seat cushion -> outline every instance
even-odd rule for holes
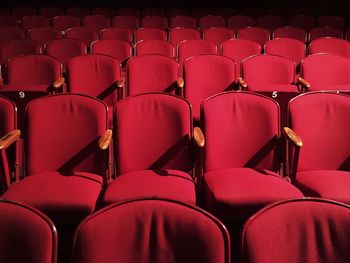
[[[221,219],[245,219],[261,208],[268,204],[284,199],[291,198],[303,197],[301,191],[279,175],[270,171],[260,169],[242,168],[231,168],[216,170],[205,173],[203,180],[205,206],[208,210]]]
[[[295,185],[302,190],[306,196],[311,196],[324,198],[331,199],[349,204],[350,204],[350,172],[345,171],[333,170],[313,170],[309,171],[297,172]]]
[[[99,197],[102,186],[102,177],[94,174],[78,172],[67,174],[62,174],[58,172],[51,172],[32,175],[27,177],[15,184],[6,192],[2,196],[2,198],[21,202],[32,206],[40,210],[50,217],[57,225],[65,224],[77,224],[84,218],[95,210],[96,203]]]
[[[176,170],[141,170],[138,171],[126,173],[116,178],[108,187],[105,193],[103,200],[104,205],[106,205],[117,202],[133,198],[154,196],[162,198],[167,198],[190,203],[195,204],[196,202],[196,197],[194,183],[190,175],[184,172]]]

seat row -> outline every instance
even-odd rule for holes
[[[243,92],[224,92],[211,97],[202,102],[200,127],[193,128],[190,103],[177,96],[161,93],[151,93],[133,96],[117,103],[114,112],[114,131],[108,129],[108,109],[104,103],[94,98],[76,94],[53,95],[34,100],[27,105],[24,143],[25,177],[14,181],[10,173],[18,168],[7,162],[8,151],[19,138],[20,132],[15,129],[16,110],[12,102],[1,98],[2,123],[7,125],[6,135],[0,140],[3,199],[17,201],[34,207],[45,213],[55,224],[59,233],[74,231],[81,221],[100,207],[132,199],[153,196],[201,206],[224,222],[237,219],[245,220],[260,209],[276,201],[307,196],[315,196],[350,203],[348,162],[349,148],[347,131],[349,127],[350,97],[344,94],[320,92],[302,94],[289,102],[289,128],[284,128],[285,138],[281,135],[279,105],[273,100],[258,94]],[[286,155],[283,138],[289,141]],[[108,152],[109,147],[113,148],[113,160]],[[109,172],[115,169],[116,177]]]

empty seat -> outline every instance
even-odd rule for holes
[[[16,18],[12,16],[8,15],[0,15],[0,28],[7,27],[16,27],[18,26],[18,22]]]
[[[295,39],[301,41],[305,43],[307,42],[307,33],[304,29],[300,28],[293,27],[289,26],[285,26],[283,27],[277,28],[273,31],[272,38],[290,38]]]
[[[241,15],[236,15],[229,17],[227,20],[227,27],[237,32],[241,29],[248,27],[251,27],[256,25],[256,22],[254,18],[249,16]]]
[[[50,27],[50,20],[48,17],[42,16],[26,16],[21,19],[21,27],[23,30],[27,30],[35,28],[48,27]]]
[[[102,15],[110,19],[113,19],[115,15],[115,10],[113,8],[109,7],[96,7],[92,9],[91,12],[92,15]]]
[[[284,199],[303,196],[301,192],[287,180],[278,173],[281,163],[281,150],[279,142],[280,134],[280,116],[278,104],[272,99],[255,93],[237,92],[226,92],[212,96],[203,102],[201,108],[201,124],[205,138],[205,145],[203,155],[203,167],[204,171],[203,182],[203,198],[206,209],[222,220],[245,219],[266,205]]]
[[[120,62],[120,63],[125,64],[128,59],[133,55],[132,50],[133,50],[131,45],[127,42],[119,40],[113,39],[103,39],[105,40],[99,39],[101,40],[94,41],[91,45],[90,49],[92,54],[101,54],[110,56],[114,58]]]
[[[345,21],[344,17],[333,15],[323,15],[325,16],[320,16],[317,18],[317,22],[318,26],[323,27],[327,26],[328,27],[337,28],[342,30],[344,29]]]
[[[194,56],[186,60],[183,65],[183,76],[185,81],[184,90],[184,97],[190,102],[192,106],[193,118],[196,123],[199,123],[200,115],[200,105],[203,100],[213,95],[224,91],[233,90],[236,78],[236,73],[235,62],[230,58],[214,54],[208,54],[206,55],[200,55]]]
[[[226,23],[225,18],[221,16],[211,15],[205,15],[207,16],[203,16],[198,19],[198,25],[200,30],[203,31],[209,28],[214,27],[225,27]]]
[[[142,40],[144,41],[137,42],[135,45],[135,53],[138,57],[140,55],[153,54],[164,55],[169,57],[171,58],[175,58],[175,49],[173,45],[169,42],[162,40]]]
[[[76,6],[71,6],[66,9],[66,14],[70,16],[73,16],[81,18],[90,14],[90,12],[88,8]]]
[[[10,58],[22,55],[37,54],[41,53],[41,49],[39,45],[36,41],[32,40],[26,40],[22,39],[20,40],[12,40],[7,42],[3,44],[2,45],[0,49],[0,64],[6,64]]]
[[[270,34],[268,30],[263,28],[257,27],[246,27],[248,28],[240,29],[237,34],[237,38],[241,39],[245,39],[249,40],[254,41],[260,44],[260,46],[264,46],[266,42],[270,39]]]
[[[65,31],[65,35],[64,33],[65,38],[73,39],[77,39],[82,41],[88,45],[89,46],[94,41],[98,39],[98,33],[94,30],[78,26],[69,29]]]
[[[25,32],[22,30],[18,28],[14,27],[0,27],[0,48],[7,42],[13,40],[24,40],[26,37]]]
[[[203,33],[203,39],[206,40],[210,41],[214,43],[220,48],[222,43],[227,40],[235,38],[234,37],[234,33],[231,29],[225,28],[221,28],[215,27],[217,28],[212,28],[206,29]]]
[[[191,10],[191,16],[196,18],[197,19],[198,19],[203,16],[210,15],[214,15],[215,13],[213,9],[211,9],[204,7],[198,7]]]
[[[135,31],[135,42],[137,42],[143,40],[162,40],[166,41],[167,39],[167,32],[164,30],[156,28],[140,28]]]
[[[74,16],[66,15],[61,15],[53,18],[52,19],[52,27],[57,30],[64,31],[68,29],[73,27],[80,26],[81,22],[80,23],[80,18]]]
[[[324,37],[333,37],[342,39],[343,37],[343,31],[340,29],[328,27],[315,27],[317,28],[312,28],[309,32],[309,40],[312,41],[317,38]]]
[[[195,29],[191,28],[184,28],[178,27],[180,28],[175,28],[170,30],[169,35],[169,40],[175,47],[181,42],[184,40],[199,40],[201,39],[201,35],[199,31]]]
[[[142,17],[151,16],[156,16],[160,17],[165,16],[165,11],[163,9],[159,8],[151,7],[147,7],[149,8],[145,8],[142,12]]]
[[[120,16],[132,16],[137,17],[137,18],[141,16],[141,11],[139,9],[135,8],[121,8],[117,10],[117,15]]]
[[[293,27],[304,29],[306,31],[308,31],[312,29],[316,24],[316,20],[315,18],[311,16],[305,15],[299,14],[301,15],[294,15],[287,18],[287,25]]]
[[[64,15],[64,10],[60,8],[53,6],[43,6],[43,7],[39,9],[39,15],[44,16],[50,18],[52,18],[56,16]]]
[[[172,17],[179,16],[189,16],[189,14],[190,14],[188,9],[180,8],[170,8],[166,10],[166,18],[167,16],[170,20]]]
[[[191,156],[192,148],[194,144],[191,115],[191,107],[188,101],[174,95],[163,93],[148,93],[127,98],[116,104],[114,123],[115,131],[114,136],[116,159],[117,178],[108,186],[103,198],[104,205],[106,205],[133,198],[155,196],[153,197],[168,198],[192,204],[196,203],[195,185],[190,172],[193,168],[193,160]]]
[[[133,16],[117,15],[119,16],[114,17],[112,21],[112,25],[113,27],[130,29],[131,30],[136,30],[140,25],[138,17]]]
[[[12,15],[18,19],[19,20],[24,17],[27,16],[35,16],[37,15],[37,11],[36,8],[29,6],[20,6],[12,9]]]
[[[99,31],[105,28],[110,27],[110,20],[108,17],[101,15],[95,14],[97,15],[89,15],[82,18],[82,26],[84,27],[98,31]]]
[[[290,139],[289,149],[293,150],[289,156],[290,162],[290,172],[293,183],[304,192],[305,196],[311,196],[325,198],[340,201],[349,204],[350,198],[348,187],[350,183],[349,164],[349,138],[346,131],[349,125],[348,119],[350,108],[350,98],[346,95],[333,92],[311,92],[300,95],[289,102],[289,127],[293,130],[287,130],[287,134]]]
[[[168,28],[168,22],[167,18],[163,17],[155,16],[146,16],[141,18],[141,26],[144,28],[156,28],[160,29],[165,30]]]
[[[143,55],[132,58],[128,61],[126,69],[126,73],[127,95],[131,96],[142,93],[151,92],[173,92],[171,93],[179,92],[179,86],[182,86],[178,83],[179,77],[179,65],[175,60],[170,58],[166,56],[158,55]]]
[[[120,40],[130,43],[134,42],[133,41],[133,34],[131,30],[130,29],[122,28],[106,28],[100,31],[100,39],[115,39]]]
[[[284,26],[284,18],[280,16],[274,15],[262,15],[264,16],[260,16],[257,18],[257,22],[256,26],[259,27],[261,27],[270,30],[271,32],[275,29]]]
[[[277,39],[270,40],[266,43],[264,48],[266,54],[270,54],[277,55],[288,58],[289,59],[295,62],[295,65],[299,65],[299,64],[306,55],[306,47],[305,43],[295,39],[285,38],[275,38]]]
[[[349,244],[349,227],[350,211],[347,205],[329,200],[312,198],[306,199],[297,199],[282,201],[271,205],[263,209],[257,213],[245,223],[242,239],[242,254],[244,262],[250,263],[257,262],[263,263],[272,262],[283,262],[287,263],[308,262],[333,262],[345,263],[350,256],[348,248]],[[304,249],[299,249],[301,245]]]
[[[172,29],[179,27],[187,28],[191,28],[196,29],[197,27],[197,20],[193,17],[185,15],[179,15],[177,16],[176,16],[169,18],[169,27]]]
[[[236,70],[236,79],[238,80],[239,77],[241,77],[241,61],[248,57],[253,55],[260,54],[261,52],[261,46],[257,43],[253,41],[242,39],[232,39],[223,42],[221,48],[221,54],[232,59],[235,61],[237,69]]]
[[[21,262],[36,263],[52,263],[57,261],[57,234],[55,226],[49,218],[39,211],[30,206],[12,201],[0,200],[0,231],[1,235],[0,258],[0,262],[10,262],[17,263]]]
[[[91,263],[100,260],[106,263],[119,262],[129,263],[134,262],[146,263],[177,262],[189,263],[199,261],[205,263],[230,263],[230,241],[228,232],[221,222],[200,208],[171,200],[152,198],[146,199],[133,200],[109,206],[98,212],[82,222],[76,233],[75,239],[73,261],[79,263]],[[147,243],[147,249],[139,253],[134,253],[136,247],[144,247]],[[110,220],[113,224],[104,224]],[[183,245],[190,242],[191,246]],[[154,231],[149,232],[154,226]],[[101,244],[111,244],[106,246]],[[139,224],[140,220],[144,223]]]
[[[48,27],[43,27],[41,28],[34,28],[28,31],[27,35],[28,37],[28,39],[36,41],[39,45],[43,48],[46,42],[53,40],[61,39],[62,37],[61,31],[53,29],[54,28]]]
[[[238,11],[237,10],[237,9],[231,7],[228,7],[224,8],[220,8],[216,9],[216,15],[218,15],[222,16],[226,18],[229,18],[231,16],[236,15]]]
[[[337,38],[326,37],[324,38],[318,38],[312,41],[309,46],[309,52],[310,54],[321,53],[330,53],[339,55],[350,59],[350,43],[346,40],[341,39]]]

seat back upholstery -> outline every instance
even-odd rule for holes
[[[201,209],[188,204],[162,199],[139,199],[111,205],[101,210],[83,221],[76,232],[73,262],[82,263],[91,263],[101,260],[106,263],[117,262],[129,263],[133,262],[148,263],[179,262],[188,263],[192,262],[213,263],[228,263],[230,256],[228,251],[230,243],[228,233],[220,221]]]
[[[191,114],[191,107],[188,101],[181,98],[170,94],[162,93],[148,93],[127,98],[116,105],[114,126],[116,130],[114,140],[116,160],[117,174],[122,174],[134,171],[150,169],[172,169],[186,171],[190,171],[192,167],[191,148],[192,129]]]
[[[121,40],[113,39],[99,39],[101,40],[97,40],[92,43],[90,49],[92,54],[100,54],[107,55],[113,57],[119,61],[120,63],[124,62],[133,55],[132,54],[133,49],[131,45],[127,42]]]
[[[278,148],[280,124],[280,116],[278,103],[269,98],[258,94],[245,92],[227,92],[215,95],[207,99],[202,103],[201,110],[201,123],[206,140],[206,144],[204,150],[204,171],[207,172],[214,170],[237,167],[246,167],[260,169],[267,169],[275,171],[279,169],[279,156],[280,152]]]
[[[187,40],[180,42],[178,45],[178,60],[181,67],[185,60],[193,56],[203,54],[216,54],[217,52],[217,46],[213,43],[209,41],[205,40]]]
[[[26,159],[26,171],[27,175],[55,171],[75,171],[92,173],[101,175],[105,175],[106,171],[106,162],[105,153],[98,148],[98,141],[100,137],[107,129],[107,106],[99,100],[87,96],[74,94],[60,94],[41,98],[31,101],[28,105],[26,111],[25,153]]]
[[[309,52],[310,54],[321,53],[329,53],[336,54],[343,57],[350,58],[350,44],[347,40],[343,39],[329,37],[325,37],[323,38],[318,38],[312,41],[309,46]]]
[[[350,113],[350,98],[346,95],[333,93],[317,92],[303,94],[290,101],[289,106],[289,126],[301,137],[303,144],[300,151],[298,167],[298,171],[311,170],[349,170],[350,141],[347,130],[350,129],[350,124],[347,120]]]
[[[270,205],[258,212],[245,223],[242,240],[243,246],[242,251],[243,261],[247,263],[260,262],[260,263],[277,262],[286,262],[290,263],[307,262],[340,262],[345,263],[350,256],[350,252],[348,248],[350,244],[350,227],[349,223],[350,217],[350,206],[325,199],[308,198],[306,199],[295,199],[283,201]]]
[[[57,232],[51,220],[42,213],[31,207],[11,201],[4,200],[0,200],[0,234],[1,238],[0,243],[0,261],[4,262],[21,263],[19,262],[36,263],[55,263],[57,255]]]

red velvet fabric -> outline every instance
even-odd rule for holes
[[[88,8],[86,7],[75,6],[71,6],[66,9],[66,14],[68,15],[75,16],[79,18],[83,18],[85,16],[89,15],[90,12]]]
[[[335,15],[325,15],[317,17],[317,24],[320,26],[326,26],[343,30],[344,28],[345,22],[344,17]]]
[[[249,16],[243,15],[232,15],[234,16],[230,16],[227,20],[227,27],[230,28],[236,32],[237,32],[241,29],[248,27],[250,27],[255,26],[256,22],[254,18]]]
[[[115,39],[120,40],[130,43],[134,42],[133,41],[133,34],[131,30],[130,29],[120,28],[107,28],[100,31],[100,39]]]
[[[143,17],[150,16],[154,16],[163,17],[165,16],[165,12],[164,9],[155,7],[146,7],[146,8],[142,10],[142,15]]]
[[[166,41],[162,40],[144,40],[137,43],[136,42],[135,48],[135,52],[137,56],[150,54],[163,55],[171,58],[175,58],[175,50],[174,46],[170,43]]]
[[[92,42],[98,39],[98,35],[96,31],[92,29],[76,26],[77,27],[70,28],[65,31],[65,38],[69,38],[81,40],[89,46]]]
[[[42,16],[26,16],[21,19],[21,24],[20,22],[21,27],[23,30],[27,30],[35,28],[46,27],[50,27],[50,20],[48,17]]]
[[[102,15],[110,19],[111,19],[115,16],[115,12],[114,8],[110,7],[104,7],[100,6],[102,7],[96,7],[91,10],[91,14],[94,15],[99,14],[97,15]]]
[[[32,263],[55,263],[57,254],[57,235],[56,230],[52,222],[44,215],[32,207],[10,201],[0,200],[0,234],[1,238],[0,243],[0,262],[4,262],[19,263],[23,262]]]
[[[274,15],[263,15],[256,18],[257,22],[256,26],[267,29],[271,31],[272,31],[277,28],[280,27],[284,26],[284,18],[280,16]]]
[[[141,10],[140,10],[137,8],[121,8],[117,10],[117,15],[122,16],[133,16],[137,18],[141,16]]]
[[[79,17],[77,17],[69,15],[62,15],[52,18],[52,27],[57,30],[64,31],[68,29],[73,27],[80,26],[81,23]]]
[[[184,62],[184,68],[185,90],[184,94],[185,98],[189,100],[192,106],[194,120],[199,121],[200,117],[200,105],[202,101],[212,95],[228,90],[232,90],[236,75],[235,72],[235,62],[231,59],[220,55],[216,55],[200,55],[190,58]]]
[[[138,56],[133,58],[128,61],[126,69],[127,95],[131,96],[137,94],[149,92],[174,92],[177,86],[176,82],[179,77],[179,65],[175,60],[165,56],[159,55],[144,55],[142,56]]]
[[[39,13],[41,16],[45,16],[51,19],[54,17],[65,14],[64,13],[64,10],[61,8],[56,7],[52,6],[44,6],[39,9]]]
[[[15,28],[18,27],[18,23],[16,18],[10,15],[6,14],[1,14],[0,17],[0,27],[1,29],[5,27],[11,27]]]
[[[0,137],[4,136],[7,133],[15,129],[17,125],[17,112],[16,107],[14,103],[8,99],[0,96],[0,118],[1,122],[0,129]]]
[[[225,27],[226,22],[224,17],[215,15],[207,15],[200,17],[198,20],[198,25],[199,29],[203,32],[203,31],[212,27]]]
[[[0,43],[0,64],[6,64],[12,58],[19,56],[37,54],[41,53],[41,49],[39,45],[36,41],[23,39],[17,39],[19,40],[15,40],[7,41],[1,45]]]
[[[167,32],[164,30],[156,28],[140,28],[136,30],[134,34],[135,38],[135,42],[137,42],[143,40],[150,40],[154,39],[158,40],[162,40],[166,41],[167,39]]]
[[[325,27],[319,26],[321,27],[316,27],[311,29],[309,32],[309,40],[312,41],[318,38],[323,37],[328,37],[343,38],[343,30],[335,28],[329,27]]]
[[[26,37],[25,32],[22,30],[18,28],[14,27],[0,27],[0,43],[6,42],[12,40],[18,40],[25,39]]]
[[[95,41],[91,44],[91,48],[90,49],[92,54],[99,54],[111,56],[120,62],[124,62],[125,61],[132,56],[133,49],[131,45],[127,42],[121,40],[113,39],[106,39],[102,40],[103,39]]]
[[[130,29],[131,30],[137,30],[135,29],[139,28],[139,21],[138,16],[126,15],[119,15],[115,17],[114,17],[112,21],[112,25],[113,27]]]
[[[245,39],[257,42],[260,46],[264,46],[264,45],[270,38],[270,33],[267,29],[258,27],[249,27],[241,29],[237,32],[237,38],[241,39]]]
[[[289,263],[312,262],[335,262],[343,263],[347,262],[350,257],[349,245],[350,225],[349,226],[350,214],[349,207],[343,204],[321,199],[297,199],[282,202],[269,206],[255,214],[245,225],[242,240],[243,246],[242,250],[243,262],[250,263],[257,262],[261,263],[282,262]]]
[[[350,58],[350,44],[347,40],[336,38],[329,37],[325,37],[323,38],[318,38],[312,41],[309,46],[309,50],[310,54],[321,53],[329,53],[336,54],[343,57]]]
[[[303,28],[288,26],[283,26],[285,27],[276,28],[273,32],[273,38],[290,38],[298,40],[304,43],[306,43],[307,39],[307,34],[306,30],[302,29]]]
[[[227,40],[235,38],[234,37],[234,32],[230,29],[223,27],[220,28],[218,27],[214,28],[210,28],[206,29],[203,33],[203,39],[210,41],[216,44],[218,48],[220,48],[222,43]]]
[[[297,65],[303,60],[306,55],[306,47],[305,43],[295,39],[285,38],[277,38],[279,39],[275,39],[268,41],[265,45],[265,53],[267,54],[278,55],[287,58],[291,60]]]
[[[93,15],[88,15],[83,17],[82,20],[82,26],[88,28],[98,31],[99,31],[105,28],[110,27],[111,23],[109,18],[103,15],[97,14]]]
[[[173,45],[177,47],[177,45],[181,42],[185,40],[199,40],[201,39],[201,35],[199,31],[197,29],[191,28],[182,28],[178,27],[180,28],[173,28],[169,33],[169,40]]]
[[[130,172],[117,177],[107,189],[104,195],[103,200],[104,205],[108,205],[114,203],[134,198],[149,196],[167,198],[194,204],[196,203],[196,198],[194,190],[194,183],[191,176],[187,173],[176,170],[142,170],[138,171]]]
[[[179,27],[196,29],[197,27],[197,20],[193,17],[186,15],[177,15],[179,16],[174,16],[169,19],[169,25],[171,29],[173,29]]]
[[[141,19],[141,27],[146,28],[157,28],[162,30],[166,30],[168,27],[168,22],[167,18],[158,16],[143,16]]]
[[[306,15],[293,15],[287,18],[287,25],[290,26],[298,28],[301,28],[307,31],[311,30],[316,25],[316,21],[315,17]]]
[[[33,40],[40,44],[41,47],[44,47],[45,43],[51,40],[61,39],[63,37],[62,36],[61,32],[50,27],[42,27],[40,28],[35,28],[28,31],[27,36],[28,34],[28,39]]]
[[[109,263],[113,262],[132,263],[136,262],[145,263],[162,263],[166,262],[173,263],[177,262],[188,263],[192,262],[213,263],[226,263],[230,262],[229,250],[230,244],[228,233],[224,226],[218,220],[199,208],[186,204],[168,200],[147,199],[145,200],[134,200],[109,206],[90,217],[81,224],[76,233],[73,260],[78,263],[102,262]]]

